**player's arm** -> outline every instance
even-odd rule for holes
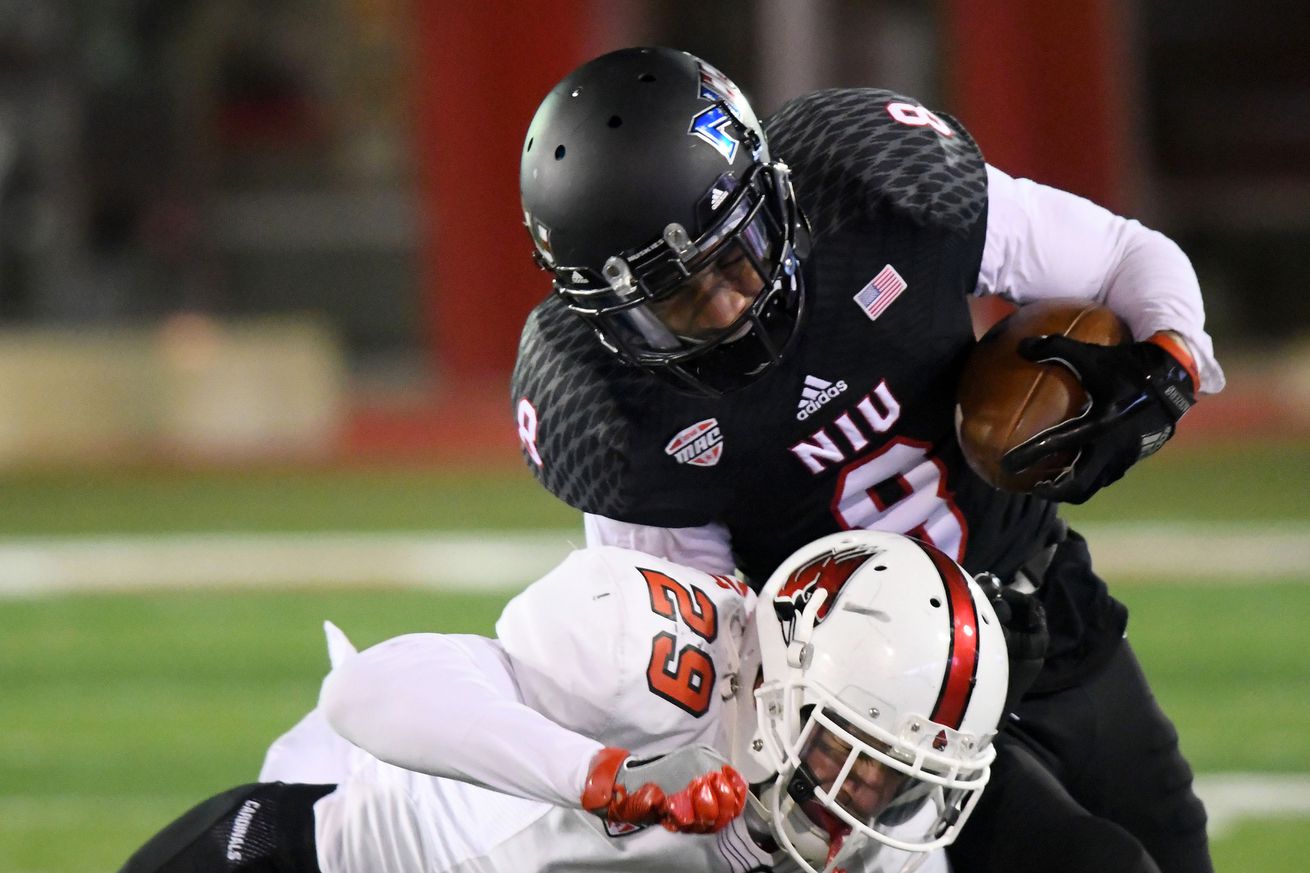
[[[626,750],[603,747],[599,742],[561,726],[520,702],[508,658],[495,641],[480,637],[414,633],[392,639],[345,659],[325,679],[319,704],[333,730],[378,759],[409,770],[464,781],[505,793],[561,806],[586,809],[612,821],[633,824],[662,824],[670,830],[699,833],[717,830],[741,812],[746,784],[712,749],[692,746],[653,760],[635,761]]]
[[[1075,452],[1077,459],[1063,476],[1034,490],[1049,499],[1079,503],[1122,476],[1131,465],[1157,451],[1175,432],[1176,425],[1200,392],[1213,393],[1223,388],[1224,376],[1213,355],[1212,342],[1204,330],[1204,311],[1198,282],[1189,260],[1169,238],[1075,195],[1023,179],[1016,179],[988,166],[988,228],[976,292],[999,295],[1022,305],[1043,298],[1073,297],[1096,301],[1110,307],[1130,326],[1135,342],[1106,348],[1061,337],[1032,338],[1018,348],[1028,359],[1065,366],[1079,378],[1092,403],[1084,413],[1010,451],[1001,462],[1009,473],[1018,473],[1052,453]]]
[[[1014,178],[988,165],[988,224],[977,288],[978,294],[997,294],[1020,305],[1049,297],[1076,297],[1104,303],[1126,321],[1138,341],[1161,332],[1173,332],[1183,340],[1197,371],[1199,393],[1216,393],[1224,387],[1224,375],[1213,354],[1213,343],[1204,330],[1204,307],[1197,277],[1188,258],[1170,238],[1076,195],[1026,179]]]
[[[556,724],[517,700],[508,660],[496,641],[480,637],[431,634],[411,634],[390,639],[344,660],[326,677],[319,704],[333,730],[378,759],[409,770],[462,780],[514,795],[560,805],[577,805],[591,760],[603,745]]]
[[[708,573],[732,576],[735,571],[735,562],[732,556],[729,531],[723,524],[717,522],[701,526],[677,528],[663,528],[625,522],[586,512],[584,519],[586,542],[589,547],[608,545],[652,554]]]

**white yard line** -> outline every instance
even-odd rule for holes
[[[520,533],[388,534],[324,533],[302,534],[226,534],[0,539],[0,597],[18,597],[86,590],[140,590],[194,586],[289,586],[364,585],[423,587],[468,591],[512,592],[545,572],[583,539],[580,531],[561,530]],[[1271,525],[1167,524],[1079,525],[1089,540],[1099,572],[1113,581],[1121,578],[1184,577],[1199,583],[1268,578],[1304,578],[1310,565],[1310,522]],[[1218,837],[1244,819],[1310,818],[1310,774],[1257,774],[1227,773],[1198,775],[1195,787],[1208,808],[1211,836]],[[0,808],[8,819],[30,803],[41,809],[52,799],[42,801],[0,793]]]
[[[386,534],[328,533],[296,534],[220,534],[0,540],[0,597],[84,590],[134,590],[196,586],[284,586],[367,585],[440,588],[475,591],[509,591],[519,589],[556,564],[583,535],[554,531],[512,534]]]
[[[1310,578],[1310,521],[1286,521],[1282,522],[1244,523],[1191,522],[1086,524],[1075,527],[1088,539],[1097,573],[1112,581],[1120,577],[1191,577],[1198,581],[1222,582],[1245,579]]]
[[[1223,836],[1230,828],[1245,819],[1310,818],[1310,774],[1217,773],[1197,776],[1195,783],[1196,791],[1206,805],[1208,816],[1208,832],[1212,838]]]
[[[0,539],[0,598],[82,590],[133,590],[195,586],[280,586],[381,585],[477,591],[513,591],[541,575],[584,539],[580,530],[528,532],[402,533],[362,534],[357,533],[141,535]],[[1310,567],[1310,522],[1274,524],[1110,524],[1078,526],[1090,541],[1097,570],[1112,582],[1135,578],[1183,578],[1195,582],[1304,577]]]

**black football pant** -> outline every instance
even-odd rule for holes
[[[315,850],[313,802],[335,789],[336,785],[310,785],[275,783],[247,784],[215,796],[195,806],[153,837],[126,862],[119,873],[320,873]]]
[[[998,753],[990,783],[949,855],[956,873],[1212,873],[1203,806],[1192,790],[1192,772],[1179,750],[1176,730],[1154,700],[1133,651],[1125,640],[1106,664],[1074,688],[1025,698],[1017,708],[1018,720],[1007,725],[997,740]]]

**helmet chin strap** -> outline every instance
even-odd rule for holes
[[[746,811],[748,832],[760,843],[762,839],[773,839],[808,873],[831,873],[847,865],[854,867],[853,858],[864,853],[861,861],[866,862],[886,847],[862,833],[851,833],[846,824],[823,809],[821,817],[829,824],[819,825],[779,785],[779,779],[760,789],[760,797],[749,793]],[[931,856],[926,852],[910,852],[896,873],[913,873]]]
[[[818,873],[826,864],[830,854],[830,841],[827,833],[806,815],[799,805],[786,793],[780,776],[761,790],[760,805],[773,837],[789,855],[812,873]]]
[[[841,851],[844,842],[851,832],[850,826],[840,820],[818,801],[811,800],[798,805],[803,814],[826,831],[828,836],[828,849],[825,865],[831,865]]]

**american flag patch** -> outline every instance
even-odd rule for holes
[[[887,307],[907,288],[907,283],[889,263],[864,287],[853,298],[871,320],[878,318]]]

